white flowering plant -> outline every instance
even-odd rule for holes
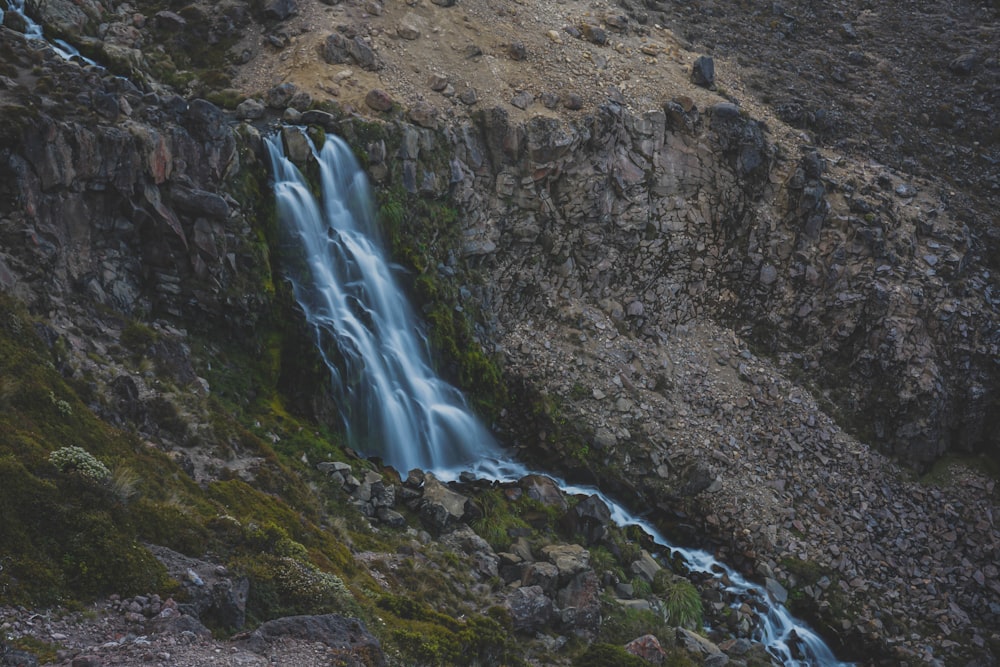
[[[110,476],[110,471],[107,466],[91,454],[79,446],[66,446],[53,451],[49,456],[49,461],[64,473],[75,472],[80,475],[96,482],[102,482]]]

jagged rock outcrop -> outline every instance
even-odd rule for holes
[[[54,76],[63,68],[73,68],[80,94],[92,102],[105,94],[128,105],[130,115],[114,125],[77,116],[67,116],[59,109],[31,111],[29,98],[4,107],[5,116],[19,118],[21,133],[4,141],[0,153],[4,198],[0,215],[3,246],[0,261],[3,288],[33,306],[42,299],[65,301],[80,295],[126,315],[159,313],[196,318],[198,313],[217,321],[228,319],[238,328],[252,326],[267,298],[261,287],[269,278],[266,249],[253,243],[243,206],[230,193],[255,165],[254,153],[243,151],[248,164],[242,164],[236,134],[220,109],[207,101],[145,96],[128,83],[95,69],[81,72],[77,66],[57,60],[46,63]],[[14,50],[27,48],[8,32],[0,38]]]
[[[849,426],[874,443],[915,466],[931,461],[947,450],[996,452],[996,438],[989,407],[999,378],[991,360],[997,352],[997,305],[992,297],[990,267],[977,257],[975,240],[929,195],[904,198],[895,192],[899,179],[882,173],[883,186],[844,169],[824,172],[824,159],[813,151],[797,163],[773,159],[761,127],[730,104],[718,104],[702,113],[673,101],[660,110],[635,115],[609,103],[585,123],[571,127],[543,119],[512,127],[499,109],[482,113],[478,127],[462,129],[453,167],[463,173],[454,197],[466,208],[466,255],[487,260],[496,288],[483,297],[502,323],[554,315],[574,300],[600,305],[623,329],[653,340],[701,317],[729,321],[751,342],[775,354],[791,354],[819,387],[829,390]]]

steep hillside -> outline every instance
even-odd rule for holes
[[[26,13],[104,67],[66,61],[24,35],[25,20],[5,11],[0,38],[0,618],[2,664],[202,664],[634,664],[638,655],[672,664],[770,664],[754,633],[761,615],[753,600],[733,600],[717,579],[692,574],[636,531],[616,529],[600,500],[564,496],[543,476],[497,486],[467,477],[448,486],[419,471],[396,471],[349,449],[320,358],[283,275],[293,261],[275,216],[261,136],[283,122],[305,125],[316,142],[333,132],[349,141],[373,181],[386,239],[426,320],[437,363],[519,458],[575,481],[593,483],[653,519],[673,538],[714,551],[821,632],[841,658],[872,664],[994,664],[1000,651],[1000,529],[996,526],[1000,333],[996,207],[999,198],[997,4],[696,3],[332,2],[313,0],[197,3],[28,1]]]

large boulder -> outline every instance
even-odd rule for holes
[[[593,636],[599,628],[601,623],[600,584],[596,574],[593,570],[586,570],[573,577],[566,586],[557,593],[556,601],[558,608],[559,619],[563,628],[581,636]]]
[[[566,583],[578,574],[589,569],[589,553],[583,546],[576,544],[559,544],[555,545],[547,545],[541,549],[542,556],[557,568],[561,582]]]
[[[427,474],[424,483],[422,500],[419,505],[419,515],[424,524],[431,530],[441,533],[459,523],[466,514],[466,507],[470,500],[462,495],[449,489],[431,474]]]
[[[150,545],[149,550],[166,568],[169,575],[179,582],[185,594],[186,602],[179,606],[179,611],[216,626],[229,629],[241,629],[246,621],[246,604],[249,591],[249,581],[246,577],[230,575],[226,569],[218,564],[189,557],[162,546]]]
[[[570,534],[580,535],[587,545],[592,545],[600,542],[608,533],[608,527],[611,522],[611,514],[607,504],[596,495],[591,495],[572,508],[564,517],[563,521],[565,526]]]
[[[525,586],[516,589],[508,596],[505,605],[509,612],[514,630],[532,635],[545,628],[551,619],[553,612],[552,600],[546,595],[540,586]]]
[[[381,667],[388,664],[379,642],[367,629],[362,620],[336,614],[283,617],[266,622],[241,642],[249,650],[263,654],[271,644],[279,642],[284,638],[289,638],[321,643],[333,650],[329,664],[348,665],[352,667]]]

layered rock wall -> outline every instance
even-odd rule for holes
[[[672,101],[663,109],[637,114],[610,103],[582,122],[570,125],[538,116],[523,126],[509,123],[501,109],[487,111],[454,131],[453,195],[464,211],[465,254],[486,268],[492,286],[482,294],[488,311],[497,313],[496,325],[555,315],[576,301],[599,306],[624,330],[654,341],[702,317],[726,323],[757,349],[776,356],[789,375],[822,392],[843,424],[863,439],[918,467],[949,451],[998,452],[993,418],[999,374],[996,361],[1000,339],[996,277],[967,228],[949,216],[946,202],[883,170],[833,163],[809,148],[797,159],[776,155],[761,124],[742,116],[734,105],[722,103],[703,111]]]
[[[244,199],[254,191],[253,179],[264,172],[251,152],[243,150],[249,165],[242,165],[236,136],[221,110],[206,101],[143,95],[124,81],[93,71],[83,77],[79,101],[95,105],[106,96],[122,109],[115,124],[90,120],[87,113],[66,114],[56,106],[49,112],[21,104],[4,106],[4,114],[21,116],[20,132],[0,145],[0,187],[5,195],[0,202],[0,286],[41,311],[80,299],[98,303],[129,316],[170,315],[188,318],[226,318],[243,327],[251,326],[269,297],[270,269],[266,247],[253,232],[243,209],[254,202],[237,202],[231,192]],[[52,61],[52,68],[76,66]]]

